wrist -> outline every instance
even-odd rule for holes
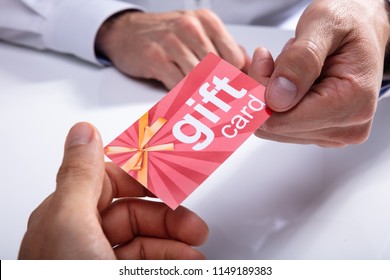
[[[138,10],[126,10],[115,14],[110,17],[102,24],[97,33],[95,40],[95,53],[97,58],[104,61],[110,61],[110,57],[109,53],[110,47],[114,42],[116,37],[116,31],[120,29],[122,22],[127,21],[128,14],[143,12]]]

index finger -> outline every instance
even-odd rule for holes
[[[134,197],[156,197],[144,187],[137,181],[118,166],[114,163],[110,162],[105,162],[105,175],[103,183],[103,188],[101,196],[99,201],[98,208],[100,210],[104,209],[110,205],[115,198]]]
[[[140,199],[121,199],[114,202],[102,215],[102,226],[108,239],[113,246],[126,244],[132,241],[137,237],[150,237],[180,241],[192,246],[198,246],[202,244],[206,241],[208,234],[208,226],[198,215],[182,206],[178,207],[175,211],[171,209],[163,203],[148,201]]]

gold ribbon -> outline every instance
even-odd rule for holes
[[[155,135],[165,124],[168,121],[161,117],[156,120],[151,126],[148,126],[148,111],[140,118],[138,122],[139,126],[139,131],[138,148],[127,147],[117,146],[107,146],[105,150],[107,155],[112,154],[124,153],[131,152],[137,152],[120,167],[128,173],[130,170],[134,170],[138,172],[138,181],[146,187],[147,187],[148,163],[148,152],[159,151],[169,151],[174,149],[174,145],[173,143],[157,145],[156,146],[148,147],[147,146],[149,142]]]

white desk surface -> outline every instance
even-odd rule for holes
[[[185,201],[184,205],[198,213],[209,224],[210,234],[207,244],[200,248],[209,259],[390,259],[390,98],[380,102],[370,138],[365,144],[341,149],[326,149],[310,146],[276,143],[252,137]],[[112,68],[101,69],[67,56],[45,53],[6,44],[0,42],[0,140],[1,153],[0,172],[1,204],[0,218],[1,232],[0,259],[15,259],[30,213],[54,189],[56,173],[62,158],[63,144],[69,128],[78,121],[89,121],[99,129],[106,144],[136,120],[167,92],[156,84],[125,77]],[[261,45],[270,49],[275,56],[279,53],[284,43],[292,34],[287,31],[266,28],[230,26],[231,31],[250,54],[255,47]]]

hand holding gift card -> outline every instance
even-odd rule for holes
[[[264,104],[264,87],[242,72],[217,56],[210,53],[174,88],[136,122],[105,147],[105,154],[125,171],[141,183],[174,210],[185,199],[204,181],[271,115],[271,111]]]

